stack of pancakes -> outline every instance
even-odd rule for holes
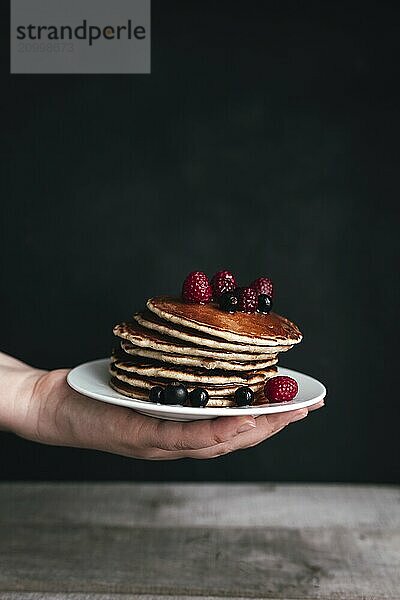
[[[158,297],[148,300],[146,311],[135,314],[132,322],[119,324],[114,327],[114,333],[120,340],[120,348],[113,353],[110,366],[111,386],[123,395],[137,399],[148,400],[150,389],[154,386],[165,386],[174,381],[182,382],[190,391],[197,387],[205,388],[210,396],[207,406],[234,406],[234,391],[241,386],[249,386],[255,393],[256,403],[265,403],[263,388],[266,380],[277,373],[278,354],[288,350],[301,341],[302,337],[298,327],[285,318],[273,313],[268,314],[235,312],[229,313],[222,311],[217,304],[189,304],[175,298]]]

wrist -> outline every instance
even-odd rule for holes
[[[25,436],[29,429],[29,424],[33,409],[33,399],[35,386],[45,372],[28,366],[15,360],[16,363],[0,364],[1,389],[0,390],[0,429],[6,431],[14,432],[18,435]]]
[[[33,441],[53,445],[69,445],[70,435],[70,425],[66,400],[69,388],[66,379],[67,370],[55,370],[47,372],[41,372],[37,378],[33,387],[32,391],[29,414],[26,420],[26,428],[24,434],[19,434]]]

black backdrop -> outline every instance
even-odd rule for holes
[[[399,16],[390,3],[322,3],[177,1],[152,0],[152,74],[145,76],[9,76],[4,65],[2,94],[5,105],[1,250],[2,269],[1,312],[1,349],[35,365],[53,369],[108,355],[112,342],[112,323],[127,317],[152,294],[176,293],[188,271],[230,268],[245,282],[265,273],[276,281],[276,309],[300,324],[305,341],[281,360],[284,365],[310,373],[326,383],[329,393],[327,407],[256,448],[212,461],[146,462],[92,452],[35,445],[6,434],[0,434],[1,477],[5,479],[276,480],[397,481],[398,474],[396,405],[399,401],[395,354],[398,300],[398,227],[395,217],[398,189],[399,108],[397,31]]]

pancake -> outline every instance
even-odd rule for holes
[[[134,373],[130,373],[118,368],[115,363],[110,365],[109,371],[111,376],[120,381],[133,387],[145,390],[147,394],[152,387],[157,386],[165,387],[172,381],[162,378],[148,377]],[[233,384],[229,385],[225,384],[213,384],[201,382],[192,382],[186,384],[188,391],[192,391],[195,387],[201,387],[207,391],[210,396],[225,397],[234,393],[238,386]],[[263,389],[264,381],[248,386],[255,392]],[[271,368],[267,379],[277,374],[276,368]]]
[[[146,401],[148,401],[148,393],[141,389],[130,385],[119,380],[112,376],[110,380],[110,385],[114,390],[123,395],[131,398]],[[206,407],[236,407],[235,403],[232,397],[211,397],[208,402]],[[259,404],[265,403],[265,396],[261,393],[256,394],[254,405],[255,404],[261,405]]]
[[[224,371],[220,369],[211,370],[187,367],[179,368],[179,365],[170,365],[152,360],[147,360],[132,356],[127,360],[122,357],[113,355],[111,361],[118,369],[141,376],[152,377],[184,382],[195,382],[199,384],[207,383],[211,384],[238,385],[251,385],[263,382],[270,372],[270,368],[266,368],[255,371],[244,372],[242,371]]]
[[[242,362],[242,363],[209,358],[186,356],[166,353],[135,346],[128,341],[122,339],[121,344],[121,348],[129,355],[142,357],[152,359],[169,364],[181,366],[188,366],[201,368],[211,370],[220,369],[230,371],[252,371],[269,367],[277,363],[277,359],[275,355],[271,355],[268,360],[253,362]]]
[[[235,406],[234,395],[238,386],[249,386],[256,397],[255,404],[262,404],[266,402],[263,389],[266,380],[276,375],[277,354],[288,350],[301,341],[302,336],[296,325],[278,314],[244,313],[240,312],[230,313],[222,311],[215,303],[202,305],[186,303],[179,299],[168,297],[159,297],[148,300],[146,311],[133,315],[132,323],[120,323],[114,327],[114,333],[120,340],[120,348],[112,356],[110,368],[111,387],[126,396],[147,401],[150,388],[156,385],[164,387],[173,381],[178,381],[184,384],[190,391],[196,387],[203,387],[208,392],[210,399],[207,406]]]
[[[132,318],[144,328],[161,334],[169,338],[188,342],[192,345],[208,348],[219,351],[226,351],[232,353],[246,353],[259,355],[260,353],[264,354],[273,354],[286,351],[292,348],[292,345],[283,345],[270,347],[266,346],[261,347],[250,344],[228,342],[219,338],[207,335],[204,333],[178,325],[174,323],[168,323],[157,316],[148,309],[143,312],[134,314]]]
[[[225,350],[198,347],[195,342],[197,337],[193,336],[193,343],[185,343],[179,339],[175,339],[158,331],[147,328],[135,321],[130,323],[122,323],[115,326],[113,331],[116,336],[128,341],[132,344],[141,348],[145,348],[162,353],[195,357],[200,357],[213,360],[218,359],[225,361],[242,362],[266,361],[270,359],[271,355],[275,355],[279,350],[276,346],[266,352],[261,348],[256,348],[256,352],[251,353],[242,352],[240,346],[236,344],[237,351],[233,351],[229,352]],[[151,356],[145,353],[141,354],[137,352],[138,355],[145,356]],[[290,347],[286,346],[285,350]]]
[[[203,305],[186,303],[179,299],[167,297],[156,297],[148,300],[147,305],[148,309],[165,321],[193,329],[232,342],[239,342],[256,346],[267,346],[292,345],[301,342],[302,336],[296,325],[285,318],[274,313],[265,314],[257,313],[244,313],[240,312],[230,313],[222,311],[218,306],[213,303]]]

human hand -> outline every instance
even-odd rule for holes
[[[201,459],[213,458],[238,450],[254,446],[275,434],[291,423],[306,417],[309,410],[303,409],[270,415],[262,415],[256,418],[250,416],[228,417],[190,422],[176,422],[157,419],[139,414],[131,409],[103,403],[83,396],[72,390],[66,382],[67,370],[59,370],[48,372],[38,371],[23,365],[32,372],[24,376],[26,407],[16,411],[16,422],[12,428],[15,432],[25,438],[46,444],[94,449],[136,458],[155,460],[173,460],[187,457]]]

